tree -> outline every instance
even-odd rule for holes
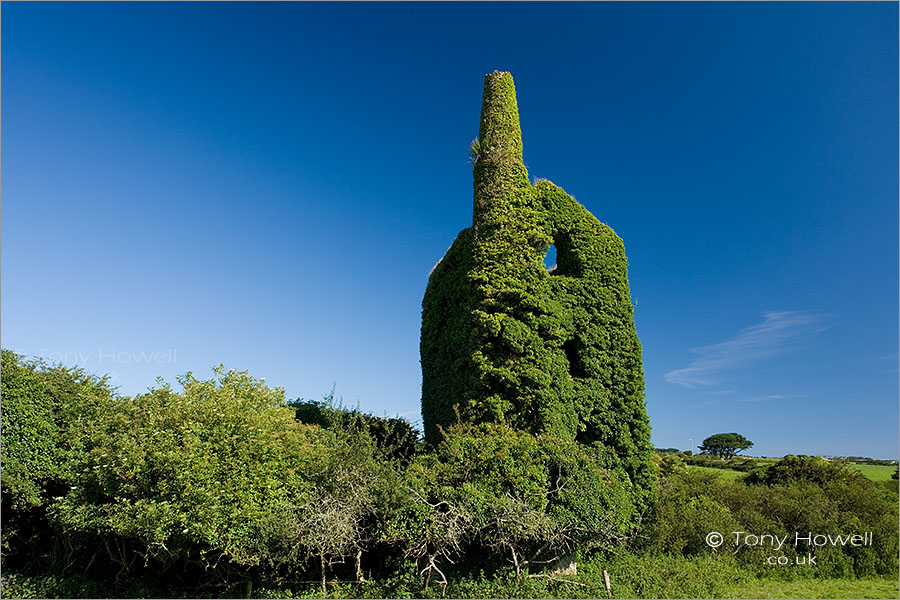
[[[727,460],[732,458],[738,452],[748,449],[753,446],[753,442],[738,433],[720,433],[707,437],[699,447],[701,452],[715,455]]]

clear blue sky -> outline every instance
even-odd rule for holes
[[[529,173],[554,180],[625,240],[638,333],[643,343],[648,407],[656,446],[685,448],[716,432],[739,431],[757,443],[751,454],[820,453],[898,457],[898,5],[894,3],[581,4],[2,3],[2,343],[5,347],[111,375],[123,394],[134,394],[186,370],[205,377],[215,363],[250,371],[293,397],[320,398],[336,384],[336,395],[365,410],[419,420],[420,372],[418,349],[420,306],[429,271],[471,219],[472,186],[467,147],[477,132],[483,75],[495,69],[512,71],[517,89]]]

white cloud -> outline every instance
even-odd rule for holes
[[[767,394],[769,395],[754,396],[743,399],[743,401],[748,402],[759,402],[771,400],[787,400],[801,398],[806,396],[803,394]]]
[[[692,349],[692,352],[701,355],[684,368],[671,371],[665,375],[666,381],[692,389],[702,386],[711,386],[719,383],[720,375],[726,372],[790,350],[799,341],[825,330],[821,325],[823,315],[814,313],[795,311],[763,312],[764,322],[742,330],[732,339],[713,345]]]

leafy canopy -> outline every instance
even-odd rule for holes
[[[725,459],[730,459],[738,452],[748,449],[753,446],[753,442],[738,433],[720,433],[707,437],[698,448],[703,452],[715,455]]]

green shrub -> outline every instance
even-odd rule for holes
[[[622,552],[607,561],[593,560],[579,566],[579,580],[588,584],[588,590],[596,590],[593,594],[579,597],[605,598],[605,589],[602,585],[602,570],[608,570],[613,598],[720,598],[736,585],[746,584],[754,579],[741,562],[730,556],[713,556],[685,557],[672,554],[654,554],[640,555]]]
[[[307,401],[299,399],[287,403],[296,410],[296,417],[299,421],[329,429],[339,429],[350,435],[361,434],[369,436],[385,458],[399,460],[405,463],[412,459],[419,444],[419,434],[407,420],[395,417],[379,417],[356,410],[349,410],[336,403],[333,392],[322,401]]]
[[[146,560],[154,559],[165,565],[192,560],[208,568],[223,559],[232,565],[248,565],[289,560],[274,534],[294,506],[311,497],[313,485],[307,474],[321,464],[324,432],[295,421],[294,411],[284,405],[282,389],[271,389],[246,374],[217,368],[214,380],[201,381],[188,374],[179,380],[185,390],[180,394],[165,385],[132,399],[122,399],[113,413],[94,424],[92,447],[80,457],[75,485],[50,507],[56,527],[70,536],[90,535],[121,540],[129,550]],[[122,569],[132,564],[111,551],[109,560],[124,562]]]
[[[725,532],[733,531],[740,525],[726,506],[718,500],[718,489],[723,481],[714,473],[682,470],[674,472],[660,482],[660,494],[652,519],[643,533],[643,545],[652,552],[681,554],[686,556],[707,555],[711,553],[705,536],[712,531]]]
[[[486,423],[478,425],[462,424],[450,428],[434,452],[419,456],[410,466],[407,477],[413,500],[393,524],[394,536],[407,544],[407,555],[417,560],[421,571],[445,585],[449,582],[449,568],[461,559],[473,561],[469,567],[510,566],[520,575],[525,568],[537,568],[575,550],[577,546],[612,547],[628,532],[633,510],[628,493],[630,483],[624,473],[613,473],[601,468],[591,449],[551,436],[536,436],[502,425]]]
[[[734,554],[751,571],[761,575],[834,577],[882,575],[896,573],[898,544],[897,520],[898,508],[896,495],[862,477],[812,461],[790,459],[780,468],[768,471],[773,482],[769,485],[749,484],[742,480],[729,481],[710,473],[695,471],[675,471],[661,480],[659,499],[652,523],[645,531],[644,548],[655,553],[675,552],[688,556]],[[794,545],[795,534],[844,536],[872,532],[873,544],[869,546],[808,547],[804,542]],[[733,532],[787,536],[790,541],[776,552],[769,546],[736,547]],[[778,554],[793,560],[798,556],[806,556],[808,551],[816,556],[816,565],[780,569],[765,562],[768,556]],[[709,548],[704,537],[714,531],[724,534],[726,542],[719,548]]]
[[[660,453],[654,452],[652,459],[659,473],[662,477],[666,477],[677,472],[684,472],[686,468],[686,463],[681,453],[667,453],[669,452]]]
[[[832,482],[864,479],[864,476],[857,472],[849,469],[842,464],[830,462],[818,457],[802,455],[788,455],[776,463],[752,474],[747,479],[747,483],[770,485],[788,483],[798,481],[808,481],[821,485]]]
[[[64,455],[58,444],[60,428],[56,415],[56,404],[47,391],[43,375],[34,364],[24,364],[12,351],[2,350],[2,394],[4,400],[2,414],[2,491],[4,508],[19,511],[44,503],[43,492],[49,481],[61,478],[60,463]]]
[[[98,416],[112,410],[115,399],[106,379],[90,375],[79,369],[48,365],[38,360],[26,361],[9,350],[2,350],[2,458],[2,485],[0,489],[0,503],[2,507],[2,547],[5,566],[16,566],[19,562],[32,563],[56,542],[47,520],[46,510],[54,497],[67,491],[75,478],[74,463],[90,444],[92,425]]]

